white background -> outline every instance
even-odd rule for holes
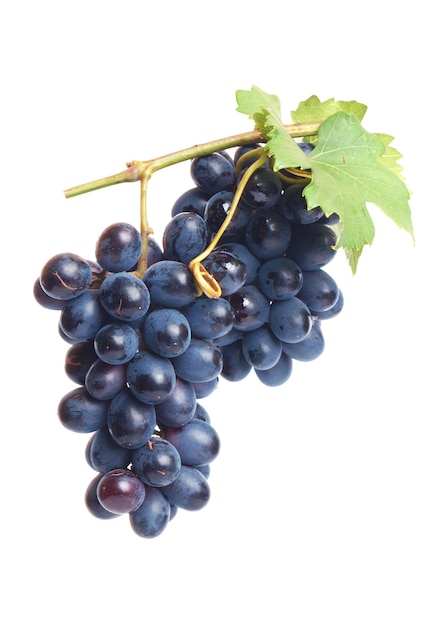
[[[429,3],[373,2],[277,3],[131,2],[7,2],[0,18],[2,73],[1,119],[2,303],[2,412],[1,548],[3,624],[116,625],[132,623],[207,626],[229,623],[313,626],[437,626],[440,622],[439,455],[437,217],[438,213],[437,144],[438,29]],[[97,237],[112,221],[138,221],[138,185],[122,185],[66,201],[62,192],[66,188],[123,170],[130,159],[142,160],[252,128],[249,119],[236,112],[235,91],[254,85],[280,96],[286,121],[299,102],[314,94],[322,99],[357,100],[369,106],[363,125],[370,131],[393,134],[409,187],[417,243],[373,210],[377,233],[374,245],[364,253],[354,279],[342,255],[327,268],[343,290],[346,304],[341,316],[324,324],[326,351],[316,362],[295,365],[291,380],[282,388],[264,388],[254,376],[234,385],[222,381],[215,393],[204,401],[223,444],[210,476],[211,501],[201,512],[181,512],[158,539],[142,540],[133,533],[126,518],[105,522],[94,519],[83,506],[83,494],[93,475],[83,456],[87,437],[63,429],[57,418],[57,402],[73,386],[63,372],[66,345],[57,334],[57,313],[37,307],[31,288],[44,262],[56,252],[71,251],[92,258]],[[159,238],[175,198],[192,185],[187,164],[155,174],[149,190],[150,220]]]

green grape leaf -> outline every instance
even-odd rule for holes
[[[254,119],[256,123],[256,127],[266,140],[265,148],[268,155],[274,159],[273,168],[276,171],[286,168],[297,168],[310,169],[310,161],[308,157],[292,138],[283,125],[281,119],[277,116],[268,108],[262,107],[261,111],[254,115]]]
[[[402,154],[390,145],[394,138],[393,136],[382,134],[375,134],[381,140],[385,147],[385,152],[379,158],[379,162],[386,166],[389,169],[393,171],[400,176],[402,172],[402,166],[398,162],[399,159],[402,158]]]
[[[296,110],[291,112],[291,118],[293,123],[302,123],[324,121],[330,116],[340,111],[355,115],[361,122],[367,110],[367,106],[355,101],[336,101],[332,98],[322,102],[315,94],[304,101],[300,102]],[[310,136],[306,138],[309,143],[316,143],[318,136]]]
[[[356,115],[341,110],[327,118],[319,127],[317,144],[309,156],[311,162],[312,180],[303,191],[309,208],[320,206],[326,216],[336,213],[340,216],[341,234],[336,247],[344,249],[353,273],[356,272],[358,261],[364,246],[372,243],[375,233],[375,228],[367,207],[368,203],[376,205],[401,228],[413,235],[413,231],[409,206],[409,193],[402,179],[396,171],[394,155],[386,157],[387,147],[380,137],[365,131]],[[387,166],[389,158],[391,168]]]
[[[237,105],[238,103],[237,111],[246,114],[251,119],[253,119],[255,114],[259,112],[263,106],[271,110],[277,117],[281,118],[281,105],[278,96],[269,94],[254,85],[250,90],[237,90],[236,95]]]
[[[237,90],[236,97],[238,105],[237,110],[247,115],[255,121],[255,127],[266,141],[265,148],[268,155],[274,159],[273,167],[275,171],[286,168],[297,168],[310,169],[310,160],[288,133],[282,122],[280,102],[277,96],[271,95],[254,86],[250,90]]]

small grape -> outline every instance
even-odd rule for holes
[[[90,395],[83,385],[72,390],[63,396],[58,405],[58,416],[61,422],[67,429],[80,433],[90,433],[99,430],[107,425],[107,416],[108,402],[97,399]]]
[[[319,269],[327,264],[335,257],[336,253],[337,235],[332,229],[322,223],[315,223],[307,225],[297,225],[292,228],[290,244],[286,251],[286,256],[294,261],[304,270],[312,270]]]
[[[93,345],[96,356],[106,363],[114,365],[119,365],[127,363],[132,359],[139,349],[139,337],[134,328],[130,325],[117,322],[114,322],[101,327],[95,336]]]
[[[141,505],[134,511],[129,514],[130,523],[133,530],[137,535],[143,538],[153,538],[159,536],[165,529],[168,523],[178,510],[176,506],[172,512],[172,506],[168,501],[160,489],[146,486],[144,499]]]
[[[185,264],[176,260],[166,260],[164,259],[149,267],[143,277],[143,281],[149,290],[152,305],[156,307],[161,307],[178,308],[191,302],[195,299],[197,290],[194,281],[193,275]]]
[[[193,212],[180,212],[166,225],[163,235],[163,246],[164,258],[178,261],[187,264],[204,250],[208,242],[208,226],[203,217]]]
[[[191,420],[195,413],[197,406],[197,395],[193,384],[180,378],[177,375],[175,385],[173,390],[169,397],[161,403],[156,405],[156,418],[161,427],[173,427],[182,426]]]
[[[147,443],[133,452],[132,459],[132,466],[133,470],[142,480],[146,484],[153,487],[162,487],[172,483],[177,476],[181,468],[181,458],[179,453],[172,443],[161,437],[157,436],[153,436]]]
[[[205,193],[198,187],[189,189],[178,197],[171,209],[171,218],[180,213],[189,211],[198,214],[203,218],[206,204],[209,198],[209,194]]]
[[[125,272],[119,272],[110,275],[103,281],[99,290],[99,299],[102,306],[109,315],[119,320],[128,321],[132,321],[144,316],[150,305],[150,294],[145,283],[136,276]]]
[[[112,272],[121,272],[130,270],[135,267],[139,259],[142,248],[142,240],[139,231],[129,223],[119,222],[107,227],[100,235],[96,244],[95,251],[97,261],[103,269]]]
[[[110,401],[107,412],[107,425],[110,433],[113,438],[121,447],[129,449],[135,449],[144,445],[149,440],[153,433],[156,425],[156,414],[153,406],[139,401],[128,389],[124,388]]]
[[[288,220],[280,213],[272,208],[259,212],[251,218],[246,227],[245,242],[250,251],[260,260],[265,260],[283,255],[287,248],[290,242],[291,232]]]
[[[68,253],[62,253],[54,256],[48,260],[41,271],[39,279],[42,290],[49,296],[54,299],[69,300],[76,297],[88,288],[92,280],[92,271],[88,262],[79,255]]]
[[[176,374],[185,381],[196,383],[201,383],[213,380],[221,373],[223,363],[221,350],[211,341],[193,337],[191,340],[187,349],[184,353],[173,359],[173,363]]]
[[[126,369],[125,365],[119,365],[109,364],[98,358],[91,366],[88,371],[85,378],[85,387],[91,396],[99,400],[110,400],[126,386]]]
[[[96,492],[98,500],[102,507],[111,513],[119,515],[132,512],[139,508],[143,502],[145,497],[145,488],[144,484],[132,471],[125,469],[114,469],[102,476],[97,486]]]
[[[68,350],[65,359],[65,373],[72,381],[79,385],[84,385],[85,381],[85,377],[92,364],[96,361],[97,357],[94,347],[93,341],[89,340],[75,342]]]
[[[61,312],[60,319],[60,328],[64,334],[75,342],[87,340],[93,340],[96,334],[103,324],[107,323],[107,315],[105,310],[101,304],[98,290],[88,289],[75,298],[67,301],[65,306]]]
[[[131,391],[137,399],[148,404],[158,404],[164,401],[171,395],[176,383],[176,373],[170,359],[152,353],[152,352],[142,350],[138,352],[132,360],[126,365],[126,380]]]
[[[92,515],[97,518],[103,520],[117,518],[119,514],[111,512],[103,507],[99,501],[97,495],[97,488],[100,481],[104,474],[97,474],[92,480],[89,484],[86,490],[85,497],[85,503],[87,508]]]
[[[281,197],[282,191],[282,184],[276,173],[272,170],[266,167],[260,167],[254,171],[246,184],[242,197],[243,201],[251,207],[255,209],[269,209],[275,207]]]
[[[190,172],[192,178],[197,187],[201,189],[202,191],[211,195],[219,191],[227,190],[232,190],[235,186],[236,182],[236,178],[234,165],[223,155],[219,153],[214,153],[198,157],[191,161]]]
[[[270,327],[275,336],[287,343],[296,343],[302,341],[308,334],[311,330],[313,322],[311,314],[305,303],[295,296],[288,300],[274,301],[270,309],[269,320]]]
[[[106,426],[92,434],[86,447],[86,460],[92,469],[103,474],[111,470],[124,467],[127,468],[131,461],[131,451],[120,446],[111,435],[106,424]]]
[[[144,319],[141,330],[143,338],[148,349],[152,351],[159,356],[172,358],[180,355],[187,349],[192,336],[190,323],[184,313],[174,308],[163,307],[151,311]]]
[[[321,269],[317,269],[303,272],[303,284],[297,296],[306,303],[309,309],[319,313],[327,311],[333,308],[337,303],[339,295],[339,289],[334,279],[328,273]]]
[[[268,369],[263,370],[261,369],[255,370],[257,378],[265,385],[271,387],[276,387],[282,385],[290,378],[292,371],[292,361],[286,353],[282,352],[280,357],[275,365]]]
[[[246,283],[246,269],[244,264],[238,257],[233,254],[216,248],[210,255],[209,254],[203,262],[205,268],[215,279],[219,285],[223,296],[231,295],[241,288]]]
[[[175,447],[180,456],[182,464],[195,467],[209,464],[214,461],[218,454],[220,449],[220,440],[218,435],[212,425],[199,419],[194,419],[179,428],[167,428],[165,432],[165,439]]]
[[[199,510],[206,506],[210,498],[210,488],[207,480],[201,471],[194,467],[182,465],[178,475],[172,483],[162,488],[163,493],[169,502],[183,509],[192,511]]]
[[[271,307],[269,300],[256,285],[246,285],[232,294],[228,299],[234,312],[234,328],[243,331],[249,331],[259,327],[267,321]]]

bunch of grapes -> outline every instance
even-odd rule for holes
[[[128,514],[133,531],[143,538],[158,537],[180,509],[199,511],[210,499],[209,472],[220,448],[220,439],[201,400],[217,389],[220,380],[241,381],[252,371],[264,385],[275,386],[285,383],[292,373],[292,361],[311,361],[325,349],[321,322],[338,314],[343,306],[342,294],[333,278],[323,268],[334,258],[337,237],[332,227],[338,218],[325,217],[320,208],[308,209],[303,196],[304,180],[287,171],[274,172],[269,160],[264,161],[260,144],[238,147],[233,154],[223,150],[192,159],[190,166],[191,187],[177,198],[160,244],[149,234],[146,249],[139,229],[124,221],[110,225],[98,238],[93,262],[73,253],[59,253],[46,262],[34,286],[34,297],[41,306],[59,311],[59,333],[68,345],[64,371],[76,386],[60,400],[57,413],[62,424],[74,432],[89,433],[85,458],[96,474],[86,490],[85,501],[90,513],[102,520]],[[202,289],[193,270],[193,260],[201,257],[203,278],[213,289]],[[234,205],[241,180],[253,163],[253,170]],[[300,144],[305,151],[310,144]]]

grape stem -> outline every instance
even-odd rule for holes
[[[149,180],[154,172],[181,162],[230,148],[257,143],[264,143],[268,141],[257,129],[248,132],[234,135],[194,146],[146,161],[134,161],[127,163],[127,169],[119,173],[73,187],[64,191],[65,198],[70,198],[118,184],[129,182],[140,182],[140,231],[142,242],[142,250],[136,273],[141,278],[147,269],[148,261],[148,238],[152,231],[149,227],[147,213],[147,189]],[[200,293],[204,293],[210,297],[217,297],[221,296],[221,290],[215,279],[206,271],[201,262],[213,249],[230,222],[236,209],[245,186],[251,175],[264,161],[266,157],[264,150],[260,159],[253,164],[243,177],[237,189],[232,203],[224,223],[211,243],[201,255],[191,261],[189,266],[198,285]],[[284,127],[291,137],[301,138],[316,135],[321,122],[312,122],[286,125]],[[308,174],[299,170],[293,170],[301,176]]]
[[[152,174],[152,170],[147,168],[141,177],[140,182],[140,230],[142,243],[142,247],[136,273],[142,278],[147,269],[148,261],[148,236],[152,233],[152,229],[149,227],[147,205],[147,190],[148,182]]]
[[[235,135],[201,144],[197,144],[188,148],[146,161],[134,161],[127,163],[127,169],[119,173],[76,186],[64,191],[65,198],[70,198],[121,183],[130,182],[139,182],[148,170],[148,179],[156,171],[181,162],[221,150],[256,143],[266,143],[267,139],[257,130],[247,132]],[[321,122],[312,122],[293,124],[284,126],[291,137],[303,137],[316,135]]]

